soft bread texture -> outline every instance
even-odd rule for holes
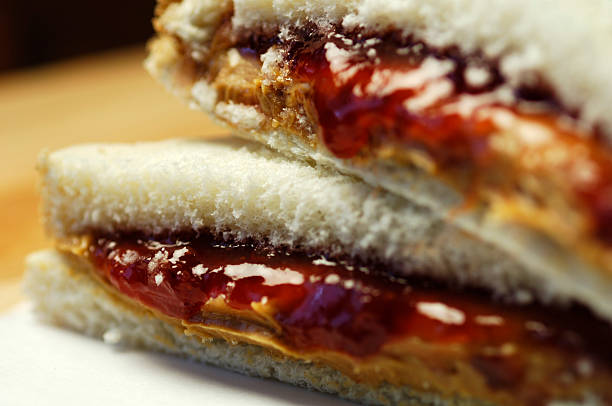
[[[225,368],[248,375],[273,379],[314,390],[330,393],[371,405],[435,405],[442,406],[485,405],[480,402],[463,398],[445,400],[434,394],[417,392],[408,387],[398,387],[384,384],[376,388],[358,383],[330,367],[304,362],[279,355],[257,346],[246,344],[231,344],[221,339],[211,339],[202,341],[194,336],[185,335],[181,329],[157,318],[147,312],[113,296],[90,276],[89,265],[75,255],[49,250],[30,255],[27,260],[27,270],[24,283],[27,292],[33,301],[36,311],[43,320],[64,326],[111,343],[165,352]]]
[[[466,53],[480,51],[493,60],[499,60],[501,71],[512,85],[528,83],[537,75],[550,84],[560,99],[569,109],[579,111],[583,122],[588,125],[599,123],[605,128],[608,141],[612,143],[612,117],[609,113],[609,107],[612,103],[612,83],[609,78],[612,67],[612,48],[608,45],[612,39],[612,3],[606,0],[509,1],[503,0],[393,0],[389,1],[363,0],[334,1],[330,0],[236,0],[232,1],[185,0],[169,4],[158,20],[158,30],[177,36],[189,44],[205,51],[213,33],[224,16],[233,8],[233,24],[236,28],[280,30],[282,27],[301,26],[310,21],[322,27],[338,23],[348,29],[359,27],[371,31],[401,30],[436,47],[456,46]]]
[[[252,238],[265,241],[274,246],[295,247],[332,256],[348,256],[381,262],[398,274],[424,273],[433,277],[463,284],[487,287],[497,294],[517,300],[529,300],[534,292],[541,301],[569,302],[578,301],[590,307],[601,316],[612,320],[612,283],[565,252],[551,249],[544,243],[535,246],[533,240],[516,237],[516,252],[495,244],[495,238],[485,242],[479,234],[472,234],[441,218],[433,211],[325,167],[285,158],[265,147],[233,139],[206,142],[183,140],[127,145],[87,145],[70,148],[42,156],[38,165],[43,177],[44,216],[48,228],[55,237],[62,239],[84,236],[94,232],[138,231],[155,234],[165,232],[210,230],[224,236],[240,239]]]

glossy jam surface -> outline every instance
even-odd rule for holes
[[[543,171],[561,175],[563,187],[569,187],[579,203],[588,210],[593,236],[607,244],[612,244],[612,153],[594,138],[590,140],[578,131],[561,128],[555,119],[565,114],[552,93],[543,89],[516,89],[513,94],[517,101],[536,103],[538,107],[533,114],[520,113],[495,101],[483,102],[467,113],[460,111],[461,97],[491,94],[503,84],[503,79],[495,65],[487,65],[481,60],[482,67],[469,72],[468,62],[453,50],[439,51],[428,49],[422,44],[410,44],[400,56],[396,47],[383,42],[368,48],[366,38],[359,40],[354,39],[350,47],[339,40],[318,40],[293,46],[288,57],[298,79],[311,83],[323,142],[333,154],[341,158],[352,158],[366,147],[394,146],[400,144],[413,151],[420,151],[433,161],[436,168],[446,174],[460,174],[461,182],[473,185],[475,178],[484,178],[483,173],[499,173],[492,177],[498,188],[504,181],[508,190],[514,188],[512,179]],[[492,146],[492,136],[500,131],[498,123],[482,111],[493,108],[504,109],[514,116],[550,130],[555,138],[547,145],[535,145],[528,142],[521,146],[525,151],[500,167],[503,157]],[[560,145],[565,154],[562,160],[558,159]]]
[[[414,146],[428,149],[444,155],[447,160],[463,159],[467,156],[480,160],[486,159],[486,138],[495,128],[488,120],[467,119],[456,113],[442,113],[441,102],[432,101],[430,106],[418,113],[409,111],[404,104],[422,94],[426,86],[436,80],[445,79],[451,72],[427,79],[424,72],[420,79],[416,72],[425,62],[422,56],[414,60],[396,56],[375,62],[359,54],[347,53],[340,44],[334,48],[320,44],[296,54],[297,74],[307,80],[312,81],[314,90],[314,101],[322,131],[323,140],[332,153],[341,158],[351,158],[376,138],[399,139],[408,143],[415,142]],[[436,69],[435,63],[431,63],[432,69]]]
[[[612,361],[612,328],[581,309],[557,310],[534,306],[520,307],[497,304],[481,293],[452,290],[421,280],[394,280],[378,274],[381,269],[367,269],[297,253],[285,253],[261,249],[251,244],[220,243],[208,235],[185,241],[176,238],[150,239],[135,236],[124,236],[120,238],[97,238],[90,248],[90,255],[100,274],[121,292],[147,306],[175,318],[197,322],[202,320],[201,307],[211,299],[222,298],[229,308],[240,310],[252,310],[253,303],[272,306],[275,321],[282,328],[277,339],[290,348],[301,350],[327,349],[362,357],[377,353],[383,345],[406,338],[417,337],[431,343],[463,345],[467,348],[493,347],[511,343],[528,348],[539,345],[562,347],[567,354],[595,353],[599,359]]]

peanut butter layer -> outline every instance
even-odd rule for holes
[[[274,250],[258,244],[223,242],[205,234],[197,238],[150,238],[134,235],[95,238],[86,251],[101,279],[118,295],[164,317],[190,334],[261,345],[274,353],[331,366],[356,380],[375,387],[385,382],[437,393],[449,397],[459,394],[507,405],[533,405],[554,399],[578,400],[589,390],[605,401],[610,401],[612,394],[607,384],[612,376],[610,369],[612,357],[608,344],[612,336],[612,328],[583,309],[556,309],[537,306],[519,307],[496,303],[481,292],[458,291],[423,280],[390,279],[376,266],[365,267],[318,256]]]

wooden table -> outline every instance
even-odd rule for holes
[[[208,136],[226,131],[212,123],[203,113],[191,111],[153,81],[142,67],[144,46],[91,56],[63,63],[27,71],[12,73],[0,77],[0,139],[2,143],[0,150],[0,224],[2,228],[0,235],[0,312],[21,300],[20,285],[24,258],[27,253],[52,245],[44,235],[38,214],[39,197],[37,191],[35,165],[39,152],[44,149],[55,149],[75,143],[150,140],[177,137]]]

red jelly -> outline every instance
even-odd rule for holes
[[[183,241],[175,238],[153,239],[127,235],[115,238],[97,238],[90,248],[90,255],[100,274],[121,292],[143,304],[168,316],[195,322],[202,321],[201,308],[208,300],[221,297],[230,309],[251,310],[252,303],[270,304],[275,311],[274,317],[281,329],[277,339],[289,348],[334,350],[361,357],[377,353],[383,345],[406,338],[417,337],[429,342],[441,344],[461,344],[469,348],[493,347],[509,343],[531,346],[543,344],[561,346],[570,353],[595,352],[600,360],[611,360],[612,328],[582,309],[554,310],[536,306],[520,307],[497,304],[483,293],[453,290],[422,280],[395,280],[383,275],[384,267],[365,269],[302,254],[265,250],[254,244],[236,244],[220,242],[207,235]]]
[[[345,45],[339,40],[332,42],[319,40],[296,47],[291,54],[297,78],[311,84],[323,142],[334,155],[341,158],[352,158],[367,146],[402,145],[410,149],[424,151],[446,175],[471,176],[478,179],[479,174],[501,169],[495,165],[504,160],[490,147],[491,137],[498,129],[490,118],[479,117],[475,114],[463,117],[448,107],[466,93],[486,93],[504,81],[495,66],[489,66],[490,81],[480,89],[470,89],[465,80],[467,61],[459,56],[439,51],[425,49],[422,44],[411,45],[420,52],[400,56],[395,47],[368,48],[375,52],[376,58],[368,57],[366,47],[357,48]],[[558,129],[555,119],[559,116],[561,108],[549,92],[532,90],[529,95],[542,93],[540,104],[549,106],[550,114],[541,120],[536,115],[530,118],[552,128],[557,134],[556,145],[565,145],[571,157],[576,146],[589,150],[588,162],[583,164],[593,168],[590,181],[576,180],[569,165],[548,167],[549,171],[567,173],[566,178],[579,201],[591,214],[593,234],[602,242],[612,244],[612,155],[595,141],[589,141],[582,135]],[[426,54],[434,64],[449,63],[453,66],[434,78],[428,78],[427,72],[414,74],[427,63]],[[425,95],[436,80],[445,80],[452,85],[452,90],[429,97]],[[522,167],[506,168],[510,173],[498,175],[507,181],[507,185],[497,184],[493,187],[514,188],[512,176],[521,176]],[[424,108],[410,109],[405,105],[416,102]],[[527,97],[520,88],[515,94],[519,99]],[[418,75],[426,79],[415,80]],[[545,162],[543,150],[541,162]],[[361,44],[368,41],[363,37]]]
[[[450,98],[436,102],[420,114],[408,111],[404,104],[422,93],[426,84],[398,88],[383,95],[374,94],[366,89],[393,87],[393,78],[403,74],[414,74],[423,62],[408,64],[396,59],[377,64],[370,61],[357,60],[348,63],[360,67],[352,72],[350,65],[342,71],[334,71],[329,60],[329,53],[320,47],[297,55],[298,75],[313,83],[314,101],[321,127],[323,140],[332,153],[341,158],[352,158],[364,147],[377,138],[392,140],[401,140],[416,147],[424,148],[438,157],[448,160],[462,159],[469,155],[472,159],[486,159],[486,137],[495,130],[491,122],[463,118],[456,114],[449,114],[440,112]]]

